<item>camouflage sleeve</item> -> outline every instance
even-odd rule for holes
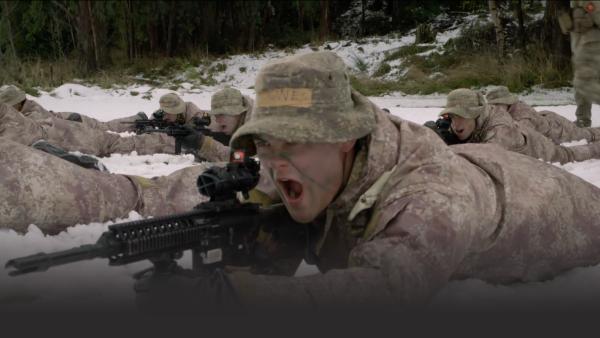
[[[486,134],[481,143],[487,143],[496,144],[503,148],[507,150],[521,153],[525,152],[527,143],[525,135],[521,131],[519,127],[515,125],[500,125],[490,129]]]
[[[213,162],[223,162],[229,161],[230,157],[230,148],[217,141],[209,136],[204,136],[202,144],[198,151],[198,155],[204,158],[208,161]]]

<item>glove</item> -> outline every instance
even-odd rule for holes
[[[169,272],[158,273],[152,268],[138,278],[134,285],[136,306],[140,311],[148,313],[201,313],[240,309],[239,299],[227,275],[220,268],[202,275],[175,265]]]
[[[189,126],[184,126],[185,130],[189,132],[188,136],[183,137],[181,143],[182,149],[193,152],[199,150],[202,146],[204,139],[204,135],[193,128]]]
[[[143,112],[138,112],[136,115],[139,117],[135,120],[148,120],[148,116]]]

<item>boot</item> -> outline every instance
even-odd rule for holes
[[[86,155],[82,155],[71,153],[57,146],[53,145],[49,143],[45,140],[40,140],[30,145],[34,148],[45,152],[58,157],[75,164],[85,168],[97,170],[103,172],[108,172],[108,170],[98,159],[91,156]]]

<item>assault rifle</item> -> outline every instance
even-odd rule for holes
[[[152,114],[154,119],[139,119],[135,121],[127,122],[120,122],[124,124],[135,124],[135,132],[139,135],[149,133],[164,133],[175,138],[175,154],[181,154],[182,142],[184,138],[194,132],[200,133],[206,136],[210,136],[219,142],[225,145],[229,144],[230,136],[221,132],[214,132],[207,128],[211,121],[210,115],[206,114],[201,117],[194,117],[191,121],[193,126],[187,127],[183,122],[179,121],[171,122],[164,119],[165,111],[159,110]]]
[[[451,129],[451,119],[448,117],[441,117],[435,121],[428,121],[423,125],[433,130],[436,134],[442,138],[447,145],[450,145],[463,143],[456,135]]]
[[[303,244],[306,238],[305,227],[292,221],[284,207],[280,206],[265,208],[253,203],[240,203],[236,195],[240,193],[247,196],[249,191],[255,187],[259,178],[259,163],[234,152],[238,159],[224,167],[211,167],[198,177],[197,184],[200,193],[210,197],[210,201],[199,204],[192,211],[161,217],[112,225],[99,238],[96,243],[48,254],[41,253],[9,260],[6,264],[6,268],[14,268],[8,274],[12,276],[35,272],[44,271],[51,267],[96,258],[107,258],[110,265],[122,265],[148,259],[153,263],[153,268],[139,272],[134,275],[136,279],[149,272],[154,276],[164,276],[185,271],[174,261],[182,256],[183,251],[192,249],[192,271],[184,270],[203,277],[226,265],[247,266],[257,261],[257,237],[259,230],[267,232],[277,238],[289,240],[294,239]]]
[[[135,133],[139,135],[139,134],[143,134],[145,130],[150,129],[160,128],[164,128],[174,123],[168,121],[164,119],[165,112],[161,108],[152,114],[153,119],[148,119],[146,115],[142,112],[138,113],[138,116],[142,116],[145,118],[139,118],[134,121],[130,121],[120,122],[122,124],[133,124],[135,129]]]

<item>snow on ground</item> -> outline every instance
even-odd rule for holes
[[[77,300],[90,300],[102,305],[119,304],[119,308],[133,308],[134,295],[132,274],[148,266],[148,261],[125,266],[109,267],[104,259],[90,261],[54,268],[42,274],[34,274],[17,277],[8,277],[6,271],[0,268],[0,308],[27,310],[27,305],[33,303],[50,308],[64,306]],[[548,304],[572,300],[574,305],[581,301],[600,302],[600,266],[574,269],[551,281],[540,283],[496,286],[476,280],[456,281],[450,283],[434,298],[433,305],[440,306],[487,304],[491,303],[503,305]],[[144,88],[153,95],[151,101],[129,95],[130,91],[142,89],[135,87],[112,91],[93,87],[89,88],[74,84],[66,84],[49,93],[43,93],[41,97],[34,99],[50,109],[74,111],[104,120],[126,116],[141,110],[152,112],[158,105],[158,97],[167,90]],[[77,225],[56,236],[44,236],[33,224],[26,235],[4,230],[0,231],[0,263],[2,267],[8,259],[38,252],[51,252],[93,242],[112,222],[102,224]],[[193,165],[193,159],[189,154],[180,156],[161,154],[140,156],[133,153],[102,158],[102,162],[114,173],[133,174],[149,177],[168,174],[181,168]],[[370,98],[378,105],[389,108],[393,114],[420,124],[428,120],[435,120],[445,101],[445,95],[407,96],[398,94]],[[527,102],[541,104],[538,108],[552,110],[570,119],[574,119],[575,106],[572,102],[572,91],[538,91],[521,97]],[[556,165],[600,187],[600,160],[591,160],[585,162]],[[217,88],[212,88],[201,92],[182,89],[179,93],[185,98],[204,108],[210,107],[210,96]],[[315,268],[304,263],[297,275],[315,274]],[[600,108],[593,105],[593,126],[600,126]],[[136,220],[141,217],[133,211],[129,218],[120,221]],[[182,261],[182,265],[189,266],[190,260],[187,254]],[[243,89],[245,93],[253,95],[253,90]],[[555,106],[557,102],[564,105]]]

